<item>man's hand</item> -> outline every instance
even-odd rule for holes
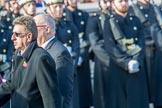
[[[129,73],[135,73],[139,72],[139,62],[136,60],[130,60],[128,64],[128,69]]]

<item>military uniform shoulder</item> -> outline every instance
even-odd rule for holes
[[[86,16],[90,14],[89,13],[83,10],[79,9],[77,9],[76,12],[79,16],[83,16],[81,15],[85,16],[86,14]]]
[[[140,23],[140,19],[136,16],[132,14],[129,14],[127,19],[130,21],[137,22],[135,23]]]
[[[73,22],[65,19],[62,19],[59,21],[62,26],[73,27],[74,26]]]
[[[61,23],[68,24],[72,23],[72,21],[65,19],[67,18],[62,18],[60,21]]]

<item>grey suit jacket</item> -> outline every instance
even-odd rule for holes
[[[74,72],[74,68],[72,59],[70,54],[66,48],[64,47],[62,43],[55,38],[51,40],[45,48],[50,54],[54,60],[56,64],[56,68],[58,83],[59,89],[61,93],[62,96],[63,108],[72,108],[72,102],[73,86]]]

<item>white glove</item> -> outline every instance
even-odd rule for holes
[[[139,62],[136,60],[130,60],[128,64],[128,69],[129,73],[135,73],[139,72]]]
[[[67,49],[71,54],[72,51],[72,47],[68,46],[66,47]]]
[[[82,57],[79,57],[77,65],[80,66],[81,66],[81,65],[83,61]]]

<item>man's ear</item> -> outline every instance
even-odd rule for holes
[[[30,33],[28,33],[27,36],[27,41],[30,42],[32,41],[33,35]]]
[[[49,33],[51,32],[51,28],[47,26],[46,28],[46,32]]]

